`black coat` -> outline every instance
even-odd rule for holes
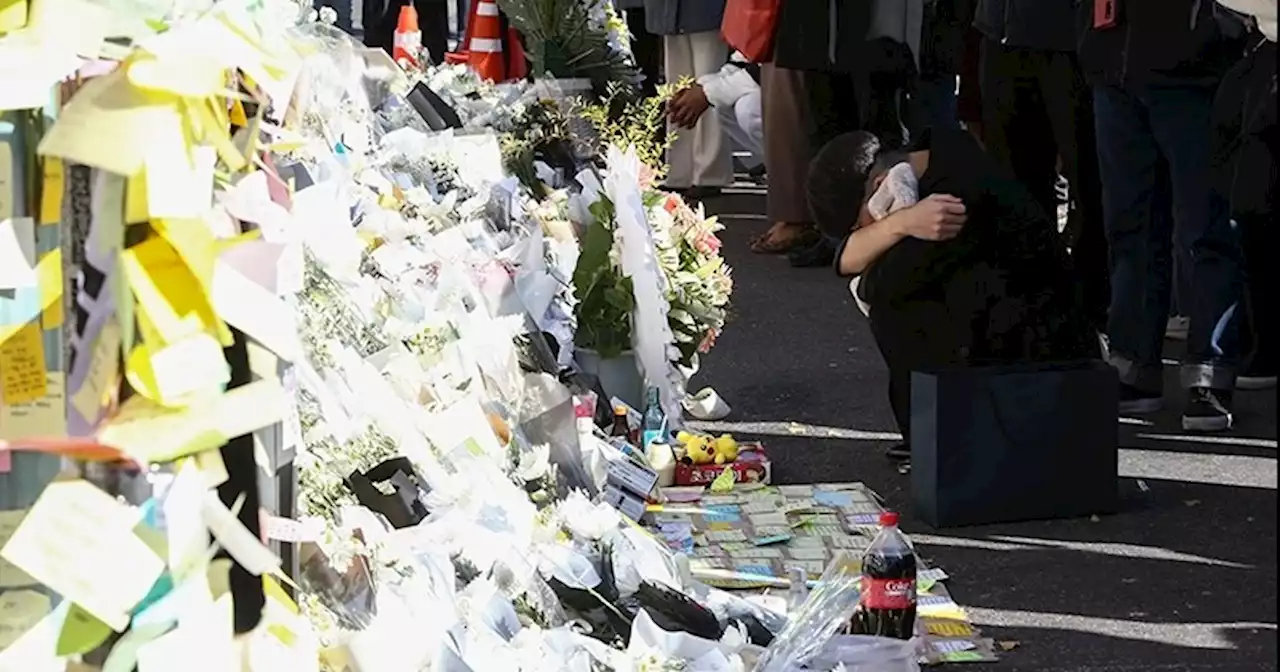
[[[1069,360],[1097,356],[1097,340],[1090,332],[1068,253],[1056,231],[1055,225],[1026,188],[1000,168],[966,131],[937,129],[924,133],[911,149],[930,149],[929,167],[919,180],[919,197],[941,192],[959,197],[966,205],[968,222],[956,238],[938,243],[909,237],[895,244],[866,270],[858,291],[870,306],[873,321],[878,311],[913,311],[928,305],[945,306],[946,324],[934,324],[939,339],[951,339],[974,362]]]
[[[1250,54],[1227,73],[1215,99],[1212,116],[1214,151],[1214,171],[1215,186],[1230,202],[1232,216],[1257,220],[1272,220],[1277,204],[1277,158],[1280,154],[1280,130],[1277,126],[1277,85],[1276,44],[1258,37]]]
[[[798,70],[833,72],[857,72],[862,62],[862,53],[871,18],[871,2],[867,0],[781,0],[775,43],[774,62],[779,67]],[[831,18],[833,6],[835,17],[834,25]]]
[[[1078,0],[978,0],[976,12],[973,23],[986,37],[1011,47],[1020,47],[1053,51],[1075,51],[1077,44],[1076,24]],[[1089,5],[1093,0],[1086,0]]]
[[[1237,16],[1211,0],[1118,0],[1117,5],[1117,25],[1100,30],[1092,27],[1092,0],[1082,0],[1078,18],[1081,29],[1079,56],[1082,68],[1092,83],[1118,86],[1168,84],[1217,86],[1226,70],[1241,57],[1243,45],[1243,25]]]
[[[965,49],[965,36],[975,15],[975,0],[935,0],[926,6],[924,33],[921,40],[920,71],[922,76],[929,78],[947,75],[957,75],[961,72]]]

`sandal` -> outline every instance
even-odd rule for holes
[[[760,254],[784,254],[794,249],[813,244],[817,235],[817,231],[808,225],[787,223],[776,229],[772,229],[751,244],[751,251]]]

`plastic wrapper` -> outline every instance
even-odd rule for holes
[[[842,551],[830,563],[804,603],[789,617],[786,625],[755,666],[756,672],[786,672],[800,668],[815,658],[835,633],[847,625],[861,599],[860,587],[861,577],[860,562],[846,551]]]

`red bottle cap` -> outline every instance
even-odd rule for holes
[[[400,6],[396,31],[402,33],[408,33],[419,32],[418,16],[415,7],[411,5]]]
[[[879,526],[884,527],[897,526],[899,522],[899,514],[891,511],[885,511],[880,514],[879,521]]]

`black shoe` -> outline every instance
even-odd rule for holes
[[[1119,390],[1119,414],[1126,415],[1152,413],[1160,410],[1163,406],[1162,394],[1138,389],[1133,386],[1121,383]]]
[[[885,450],[886,457],[895,461],[909,461],[911,454],[909,446],[905,444],[897,444]]]
[[[825,235],[820,235],[812,245],[795,248],[787,254],[791,266],[800,268],[830,266],[833,262],[835,257],[837,244],[835,240]]]
[[[1199,387],[1189,389],[1190,396],[1182,420],[1184,431],[1205,432],[1225,431],[1231,428],[1233,422],[1232,409],[1232,392]]]
[[[694,186],[684,191],[684,195],[687,199],[699,201],[720,196],[722,188],[714,186]]]
[[[1254,364],[1239,373],[1236,382],[1236,390],[1262,390],[1274,388],[1277,384],[1277,370],[1274,365],[1264,364]]]
[[[765,184],[767,175],[765,164],[761,164],[745,172],[747,175],[755,184]]]

